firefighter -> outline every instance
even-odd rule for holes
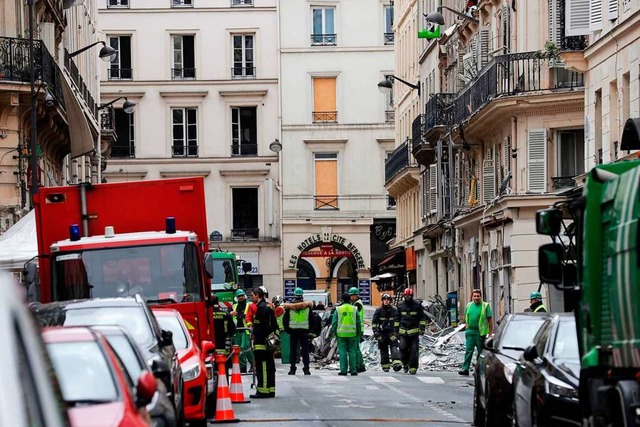
[[[541,292],[535,291],[530,293],[530,311],[535,313],[538,312],[547,312],[546,308],[543,303],[542,300],[542,296]]]
[[[361,324],[360,333],[358,336],[360,343],[362,340],[362,336],[364,332],[364,305],[362,301],[359,296],[359,291],[357,287],[351,287],[348,292],[352,304],[357,308],[360,322]],[[357,372],[361,373],[366,371],[362,354],[359,343],[358,343],[357,347],[356,358],[356,362]]]
[[[219,300],[217,295],[212,295],[211,299],[213,307],[213,319],[216,353],[221,354],[228,355],[228,344],[236,332],[236,326],[232,317],[227,311],[222,309],[219,305]]]
[[[336,335],[339,355],[340,370],[338,375],[347,375],[347,368],[353,377],[358,375],[356,363],[357,355],[357,347],[359,347],[359,337],[362,333],[361,328],[362,324],[359,319],[357,309],[354,305],[350,304],[350,296],[347,292],[342,295],[342,304],[335,308],[332,318],[332,332]]]
[[[249,329],[250,325],[246,322],[246,315],[249,307],[244,290],[238,289],[235,294],[237,303],[233,305],[231,314],[236,327],[236,331],[232,344],[241,346],[240,361],[240,368],[242,373],[247,373],[247,366],[251,364],[253,357],[251,353],[251,338]]]
[[[417,373],[419,357],[419,335],[424,334],[426,326],[426,318],[421,304],[414,300],[413,295],[413,290],[410,288],[406,288],[403,293],[404,301],[397,307],[396,322],[398,326],[399,340],[399,344],[404,372],[414,375]]]
[[[303,365],[303,371],[304,375],[310,375],[309,362],[310,364],[309,349],[310,344],[308,335],[310,331],[311,321],[311,310],[313,306],[313,301],[303,301],[303,297],[304,291],[300,288],[296,288],[294,292],[294,298],[293,302],[284,305],[285,311],[283,322],[284,330],[290,335],[290,369],[287,375],[295,375],[297,369],[296,364],[298,356],[298,348],[300,348]]]
[[[398,340],[396,332],[399,326],[396,322],[397,312],[396,308],[391,304],[392,298],[388,293],[382,294],[382,303],[381,307],[377,308],[373,316],[372,323],[372,329],[374,333],[374,338],[378,340],[378,345],[380,352],[380,360],[381,366],[384,372],[389,372],[391,365],[396,372],[403,368],[401,363],[398,347]],[[391,361],[390,363],[389,352],[391,352]]]
[[[275,381],[275,364],[272,350],[267,345],[267,339],[271,333],[276,332],[278,327],[274,312],[267,303],[264,298],[264,292],[259,288],[255,288],[252,292],[252,301],[257,307],[253,321],[252,331],[257,383],[256,393],[250,396],[250,398],[270,398],[275,397],[276,386]]]

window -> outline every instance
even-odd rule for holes
[[[194,35],[173,35],[172,38],[173,60],[172,79],[195,79],[195,63],[194,40]]]
[[[193,7],[193,0],[172,0],[172,7],[176,8],[185,7]]]
[[[172,152],[173,157],[198,157],[197,108],[172,108]]]
[[[394,35],[392,25],[393,27],[393,17],[394,13],[393,6],[384,6],[384,45],[394,45]]]
[[[333,46],[336,45],[335,22],[335,8],[331,7],[324,8],[314,7],[312,10],[312,26],[311,45],[329,45]]]
[[[109,80],[130,79],[132,78],[131,56],[131,36],[109,36],[108,40],[111,47],[116,50],[117,54],[114,60],[110,63],[108,76]]]
[[[232,79],[256,79],[254,56],[254,35],[233,35],[233,58]]]
[[[253,6],[253,0],[231,0],[231,5],[232,7]]]
[[[122,108],[114,109],[115,113],[115,128],[117,136],[116,142],[111,145],[111,153],[110,157],[115,158],[135,157],[134,128],[134,113],[126,114]]]
[[[256,239],[259,238],[258,217],[258,188],[232,188],[232,197],[233,227],[231,231],[232,236],[232,240]]]
[[[315,123],[337,123],[336,98],[336,77],[317,77],[313,79],[313,87],[314,101],[313,122]]]
[[[108,0],[107,5],[108,8],[129,8],[129,0]]]
[[[335,210],[339,209],[338,204],[338,165],[336,153],[314,153],[314,160],[315,182],[315,194],[314,198],[316,210],[321,209],[331,209]]]
[[[234,107],[232,110],[232,155],[237,156],[257,155],[257,107]]]
[[[584,173],[585,162],[584,147],[584,131],[580,129],[578,130],[559,131],[557,134],[558,140],[558,148],[557,173],[559,177],[569,177],[571,178]]]

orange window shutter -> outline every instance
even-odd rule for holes
[[[336,111],[336,77],[319,77],[313,79],[314,99],[314,112],[331,112]]]
[[[316,197],[315,206],[316,209],[323,208],[338,208],[337,198],[338,196],[337,173],[337,160],[323,160],[315,160],[315,193]]]

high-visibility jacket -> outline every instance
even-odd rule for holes
[[[488,335],[489,331],[489,325],[488,320],[486,314],[487,308],[489,307],[489,303],[483,301],[481,302],[482,306],[478,325],[478,329],[481,336]],[[465,323],[469,326],[469,309],[474,302],[468,302],[465,312]]]
[[[347,338],[356,337],[360,329],[357,308],[350,304],[343,303],[335,309],[332,325],[335,329],[336,336],[340,338]]]
[[[288,325],[290,329],[307,331],[309,328],[310,307],[306,307],[300,310],[289,310],[289,320]]]
[[[249,307],[249,303],[245,303],[244,310],[242,311],[244,315],[245,316],[239,316],[237,315],[233,316],[234,323],[235,323],[237,327],[247,327],[246,317]],[[238,311],[238,303],[237,303],[233,305],[233,311],[236,312]],[[250,331],[246,331],[247,334]]]
[[[352,301],[352,305],[357,308],[357,312],[359,317],[360,325],[360,333],[364,333],[364,305],[361,299],[359,299],[353,302]]]
[[[539,302],[538,302],[534,304],[535,308],[533,310],[534,313],[541,312],[547,312],[546,308],[543,303]]]

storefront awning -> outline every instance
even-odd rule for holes
[[[89,153],[94,150],[94,138],[93,133],[81,106],[71,87],[71,83],[68,76],[62,71],[62,86],[65,105],[70,136],[70,157],[73,159]]]
[[[382,261],[378,263],[378,267],[380,271],[385,271],[403,269],[405,268],[405,253],[403,249],[394,249],[396,250],[389,251],[385,256]]]

